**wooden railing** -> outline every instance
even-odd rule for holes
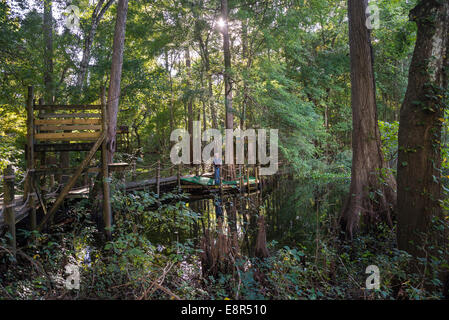
[[[12,165],[8,165],[4,171],[2,176],[0,176],[0,180],[2,180],[3,192],[3,201],[2,206],[0,209],[0,216],[2,219],[0,225],[6,225],[6,232],[9,233],[9,244],[14,257],[16,253],[16,228],[17,218],[22,219],[30,210],[30,226],[31,230],[36,230],[37,226],[36,221],[36,207],[35,205],[37,198],[35,193],[29,193],[26,198],[21,196],[20,197],[16,196],[16,190],[19,186],[15,183],[16,178],[14,169]]]

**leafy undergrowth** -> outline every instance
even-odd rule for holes
[[[166,194],[162,200],[148,193],[141,192],[127,195],[116,194],[113,205],[116,221],[113,242],[99,239],[96,224],[89,219],[91,215],[82,202],[69,215],[75,220],[69,225],[61,223],[54,226],[49,234],[39,234],[22,231],[22,238],[36,238],[19,248],[16,260],[8,251],[5,238],[0,244],[0,298],[5,299],[435,299],[441,298],[442,285],[436,272],[447,267],[437,255],[416,263],[427,263],[424,273],[407,273],[408,268],[413,262],[410,256],[395,249],[394,232],[387,229],[374,235],[360,237],[349,243],[340,242],[336,236],[329,235],[318,241],[318,248],[294,247],[278,247],[275,241],[269,243],[271,256],[263,261],[242,256],[236,262],[234,274],[203,278],[201,270],[200,253],[193,239],[186,237],[188,226],[201,218],[186,205],[182,195]],[[370,265],[376,265],[380,271],[380,288],[376,290],[365,290],[366,268]],[[70,275],[65,273],[67,264],[77,265],[80,277],[80,288],[68,290],[65,284]],[[447,223],[440,222],[435,228],[447,228]],[[157,210],[153,205],[157,202],[162,203]]]

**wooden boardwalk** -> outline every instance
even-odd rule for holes
[[[160,191],[165,192],[177,191],[180,188],[183,192],[188,194],[190,199],[209,198],[221,191],[225,194],[235,193],[239,192],[240,187],[244,188],[247,195],[248,193],[248,183],[244,182],[237,187],[224,184],[220,187],[219,185],[212,185],[206,186],[187,182],[184,179],[195,177],[195,175],[185,175],[183,176],[175,176],[156,178],[145,179],[137,181],[129,181],[124,184],[126,192],[141,191],[156,191],[159,183]],[[14,206],[16,216],[15,220],[17,224],[26,217],[33,207],[29,199],[26,204],[22,195],[15,195]],[[88,198],[92,186],[85,186],[72,189],[68,194],[66,198],[73,199],[77,199]],[[0,231],[5,225],[4,210],[2,210],[4,202],[3,196],[0,199]],[[57,198],[59,194],[57,191],[44,196],[46,202],[51,201]],[[255,182],[250,182],[250,193],[257,192],[259,188]],[[42,207],[39,201],[34,201],[34,209],[41,209]],[[36,193],[32,193],[28,198],[37,197]],[[212,173],[207,173],[202,176],[208,177],[212,176]]]
[[[250,180],[250,169],[240,166],[238,180],[232,181],[220,181],[219,185],[213,184],[212,173],[203,173],[203,178],[198,179],[199,165],[195,168],[190,165],[189,170],[196,170],[197,175],[181,175],[182,165],[169,165],[169,177],[163,177],[160,160],[147,167],[147,179],[136,181],[137,167],[135,160],[131,165],[127,163],[108,163],[109,155],[107,136],[108,121],[104,88],[100,94],[99,105],[44,105],[40,99],[37,105],[33,87],[29,85],[26,105],[27,115],[27,140],[25,148],[26,166],[23,182],[23,195],[16,195],[15,174],[13,166],[9,164],[0,180],[3,180],[3,197],[0,197],[0,233],[6,227],[11,235],[9,242],[14,253],[16,246],[16,224],[30,215],[30,229],[41,231],[47,223],[51,223],[53,217],[68,198],[88,198],[93,187],[93,182],[88,173],[93,173],[100,177],[98,190],[103,196],[102,213],[106,236],[111,238],[112,217],[110,183],[111,172],[116,172],[119,179],[124,178],[124,171],[132,174],[132,180],[124,183],[126,192],[145,190],[152,191],[158,194],[175,191],[189,193],[192,200],[233,193],[248,194],[252,191],[257,192],[262,189],[262,184],[258,176],[259,167],[252,166],[255,179]],[[68,152],[87,152],[76,167],[59,167],[47,157],[46,153],[64,153],[68,159],[63,166],[70,166],[70,158]],[[37,222],[37,209],[44,213],[40,222]],[[55,179],[58,175],[64,183],[54,186]],[[174,167],[178,167],[176,175],[172,175]],[[94,158],[101,153],[98,161],[94,162]],[[42,190],[54,190],[50,192],[42,192]],[[226,172],[226,168],[222,167],[222,172]],[[84,174],[84,182],[80,182]],[[49,184],[45,183],[49,177]]]

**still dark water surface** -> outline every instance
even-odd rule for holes
[[[340,209],[349,189],[350,178],[324,179],[301,178],[303,179],[282,178],[273,180],[269,185],[265,186],[262,195],[256,194],[244,197],[237,195],[223,199],[225,207],[231,203],[235,205],[237,210],[238,230],[242,249],[247,252],[254,242],[256,234],[251,231],[256,229],[258,215],[262,213],[265,217],[267,236],[267,242],[275,241],[276,247],[301,245],[307,247],[314,247],[317,233],[325,233],[335,227]],[[190,208],[201,214],[206,229],[208,225],[213,225],[215,220],[214,199],[207,199],[189,203]],[[201,237],[203,227],[200,222],[198,226],[193,226],[190,233],[181,235],[181,238]],[[244,238],[247,229],[248,239]]]

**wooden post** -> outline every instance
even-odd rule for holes
[[[240,195],[244,194],[243,193],[243,165],[241,165],[239,166],[240,180],[239,178],[240,184]]]
[[[54,174],[50,174],[49,181],[49,190],[52,190],[54,188],[55,182],[55,178]]]
[[[89,191],[89,182],[88,175],[88,171],[86,171],[86,172],[83,176],[83,184],[85,187],[86,185]]]
[[[239,176],[240,192],[239,209],[240,213],[243,217],[245,221],[245,214],[243,209],[244,199],[244,193],[243,186],[244,188],[243,171],[243,165],[240,165],[239,168]],[[245,223],[244,229],[246,230],[247,226]]]
[[[39,164],[40,168],[45,168],[46,166],[46,153],[47,152],[43,151],[39,153],[40,162]],[[41,180],[39,183],[42,187],[43,185],[43,181],[45,181],[45,177],[44,175],[44,178],[40,177],[40,181]],[[44,103],[42,98],[39,98],[38,103],[38,105],[43,105]],[[43,110],[40,110],[38,111],[39,115],[43,114],[47,111]],[[42,131],[39,129],[40,130],[36,133],[44,133],[47,131]],[[60,176],[56,178],[58,178],[58,181],[60,181]],[[43,178],[44,180],[42,180]]]
[[[259,188],[260,190],[260,184],[259,169],[259,165],[258,165],[253,169],[255,170],[256,186],[256,193]],[[259,208],[261,200],[260,195],[260,194],[259,194],[255,196],[257,196],[257,205]]]
[[[177,179],[178,191],[181,191],[181,164],[178,164],[177,169]]]
[[[157,194],[158,196],[160,193],[160,177],[161,173],[160,160],[158,160],[157,163],[157,169],[156,184],[157,190],[156,188]]]
[[[132,181],[135,181],[136,179],[136,162],[134,159],[132,162]]]
[[[14,170],[12,165],[8,165],[4,172],[4,213],[5,221],[8,227],[8,232],[10,233],[11,237],[9,241],[12,252],[15,258],[16,255],[16,236],[15,215],[14,204],[15,206],[14,183],[15,178],[14,175]]]
[[[246,168],[246,172],[247,184],[247,190],[249,196],[250,193],[250,179],[249,181],[250,175],[250,169],[249,164]]]
[[[110,186],[109,181],[108,160],[108,156],[107,139],[103,139],[101,152],[102,156],[102,167],[103,189],[103,217],[106,235],[108,239],[112,238],[111,230],[112,224],[112,214],[110,198]],[[101,89],[101,105],[102,111],[101,115],[102,119],[102,130],[106,135],[108,128],[108,120],[106,108],[105,90],[103,86]]]
[[[220,182],[219,186],[220,190],[220,197],[221,215],[222,213],[221,217],[218,218],[218,229],[219,235],[222,231],[222,223],[224,219],[224,201],[223,194],[224,196],[223,187],[223,175],[221,171],[220,178]],[[219,236],[220,238],[220,235]],[[219,247],[220,249],[220,246]]]
[[[43,208],[46,204],[46,175],[44,174],[39,177],[40,198]],[[47,164],[47,155],[45,151],[44,151],[40,153],[40,168],[46,168]],[[43,105],[44,103],[43,99],[39,97],[38,103],[39,105]],[[47,112],[44,110],[39,110],[39,114],[42,114]],[[61,177],[59,176],[57,181],[61,181]],[[37,133],[47,132],[45,131],[41,131]],[[52,223],[53,221],[53,216],[51,222]]]
[[[259,185],[260,183],[259,170],[259,166],[256,166],[255,168],[255,172],[256,184]]]
[[[130,145],[130,141],[129,126],[126,134],[127,144],[126,143],[127,153],[130,154],[131,152]]]
[[[37,230],[37,224],[36,205],[37,196],[34,192],[31,197],[31,210],[30,219],[31,229],[32,231]]]
[[[220,183],[219,185],[221,198],[222,200],[223,194],[223,177],[221,173],[220,175]]]
[[[27,175],[24,187],[24,200],[26,201],[28,195],[31,191],[33,189],[32,184],[32,177],[31,172],[34,167],[34,122],[33,105],[34,95],[32,86],[28,86],[28,92],[26,108],[27,110],[27,130],[26,163]]]
[[[248,232],[249,228],[248,224],[247,213],[245,209],[246,207],[246,199],[244,196],[244,168],[245,168],[244,164],[240,166],[240,200],[239,202],[240,206],[239,210],[241,215],[242,215],[243,221],[244,238],[246,246],[249,254],[251,250]]]

